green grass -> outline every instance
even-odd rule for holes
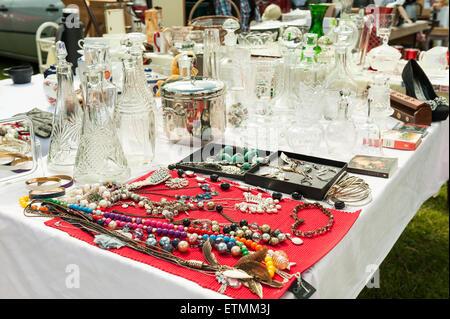
[[[447,201],[447,186],[444,185],[437,196],[431,198],[426,201],[404,231],[397,242],[380,267],[379,280],[380,288],[364,288],[358,297],[366,299],[381,298],[449,298],[449,209]]]

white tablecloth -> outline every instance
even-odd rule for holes
[[[44,218],[25,218],[17,200],[26,193],[24,185],[20,182],[0,186],[0,259],[1,263],[0,282],[0,298],[224,298],[212,290],[205,289],[190,281],[93,246],[71,237],[63,232],[43,225]],[[391,150],[385,150],[385,156],[399,158],[399,167],[393,177],[386,179],[363,176],[372,188],[374,201],[362,209],[362,213],[343,240],[328,254],[304,273],[303,277],[317,289],[312,298],[355,298],[367,283],[424,201],[437,192],[449,176],[449,120],[441,123],[433,124],[421,146],[414,152]],[[34,108],[48,109],[42,87],[42,75],[34,76],[31,84],[15,86],[8,80],[0,81],[0,119]],[[191,152],[189,148],[161,141],[157,147],[157,155],[153,166],[176,162]],[[292,293],[285,293],[284,298],[293,298]]]

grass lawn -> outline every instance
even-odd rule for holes
[[[449,209],[447,201],[447,186],[444,185],[437,196],[431,198],[426,201],[404,231],[395,245],[380,267],[379,279],[380,288],[364,288],[358,298],[370,299],[375,298],[449,298]]]

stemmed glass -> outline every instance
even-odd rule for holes
[[[375,14],[375,23],[377,36],[381,38],[383,44],[371,50],[368,55],[371,67],[379,71],[386,72],[391,72],[396,68],[397,64],[401,57],[401,53],[394,48],[388,45],[390,34],[393,26],[394,20],[394,14]]]

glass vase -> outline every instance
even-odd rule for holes
[[[325,14],[329,7],[329,6],[321,4],[310,4],[309,7],[310,7],[311,19],[311,26],[309,32],[310,33],[312,33],[317,34],[317,38],[319,39],[324,35],[323,26],[323,22]],[[321,50],[319,46],[316,46],[315,50],[316,50],[319,54]]]
[[[60,171],[64,171],[73,167],[80,137],[81,132],[82,116],[83,112],[73,88],[72,72],[71,70],[72,64],[65,61],[67,53],[63,42],[59,41],[56,45],[57,54],[59,62],[56,66],[58,88],[51,135],[47,164],[50,170]]]
[[[129,177],[130,173],[127,162],[108,108],[105,104],[102,85],[104,73],[102,68],[91,66],[86,73],[86,78],[87,82],[86,86],[85,106],[80,141],[75,161],[74,174],[74,181],[81,183],[123,182]]]

